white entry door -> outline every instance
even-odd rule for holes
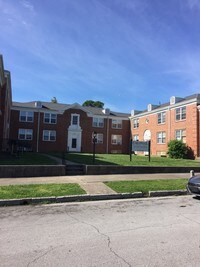
[[[81,135],[82,135],[81,131],[78,131],[74,132],[69,130],[68,133],[68,151],[71,152],[81,152]]]

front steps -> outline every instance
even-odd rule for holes
[[[85,175],[85,167],[84,165],[76,164],[67,164],[66,167],[66,175]]]

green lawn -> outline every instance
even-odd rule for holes
[[[15,155],[13,155],[6,153],[0,153],[0,165],[52,165],[57,164],[57,162],[49,157],[42,154],[29,152],[24,152],[24,153],[19,155],[19,157]]]
[[[153,180],[133,181],[126,181],[110,182],[106,182],[104,183],[118,193],[130,193],[139,192],[148,193],[149,191],[153,191],[172,190],[182,190],[186,189],[186,186],[188,179],[174,179],[169,180],[165,179],[167,180]]]
[[[160,157],[152,156],[150,162],[148,161],[148,157],[146,156],[132,156],[132,161],[130,161],[130,157],[129,155],[121,154],[96,154],[95,160],[95,164],[98,165],[112,165],[133,166],[189,166],[187,167],[194,166],[200,166],[200,162],[199,161],[183,159],[173,159],[166,157]],[[80,153],[66,153],[64,158],[70,161],[89,165],[94,163],[93,162],[93,156],[92,154]],[[53,155],[60,157],[61,157],[61,153],[54,153]]]
[[[30,184],[26,185],[18,185],[0,186],[0,199],[15,199],[22,198],[43,197],[47,197],[56,196],[54,197],[60,196],[73,195],[77,195],[86,194],[86,192],[77,184]]]

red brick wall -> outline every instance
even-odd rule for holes
[[[113,150],[117,150],[123,153],[129,153],[130,127],[129,120],[124,120],[122,129],[112,129],[111,126],[112,121],[110,118],[107,126],[107,119],[104,119],[104,128],[97,127],[93,127],[92,124],[93,120],[92,117],[88,117],[86,112],[85,112],[80,109],[68,109],[62,114],[57,115],[57,124],[45,124],[43,121],[44,117],[44,113],[40,112],[40,118],[39,145],[38,143],[39,152],[61,151],[67,151],[68,129],[70,125],[71,121],[71,114],[80,114],[80,126],[82,130],[82,135],[81,152],[92,153],[93,149],[92,134],[94,131],[100,134],[101,132],[103,135],[103,144],[96,144],[96,153],[106,153],[108,147],[108,154]],[[37,151],[38,113],[34,111],[34,122],[19,122],[19,111],[15,110],[12,110],[11,115],[11,133],[10,135],[11,139],[18,140],[18,129],[33,129],[33,141],[26,141],[27,143],[31,143],[33,150]],[[56,141],[43,141],[43,130],[56,130]],[[111,134],[117,134],[122,135],[122,145],[111,145]],[[108,138],[106,137],[108,132]]]
[[[166,120],[165,124],[157,124],[157,114],[148,114],[144,116],[139,118],[139,128],[135,129],[133,127],[133,121],[131,121],[131,129],[132,135],[139,135],[139,141],[143,141],[143,138],[145,130],[151,130],[151,149],[152,155],[156,155],[158,151],[159,152],[163,151],[167,152],[167,143],[171,140],[175,139],[175,130],[186,129],[186,141],[187,145],[193,149],[195,156],[199,156],[199,126],[200,125],[197,108],[197,106],[195,103],[186,106],[186,119],[181,121],[176,121],[175,116],[175,109],[166,110]],[[166,144],[157,144],[157,132],[166,132]],[[148,118],[148,123],[145,122]]]
[[[1,87],[0,92],[0,105],[1,109],[0,110],[1,110],[0,121],[0,150],[2,150],[2,147],[4,135],[3,132],[4,134],[4,125],[5,117],[6,113],[5,115],[6,99],[6,84],[5,84]]]

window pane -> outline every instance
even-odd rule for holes
[[[97,143],[103,143],[103,134],[97,134]]]
[[[27,112],[27,120],[28,122],[32,122],[33,120],[33,112]]]
[[[133,124],[134,129],[135,128],[138,128],[139,126],[139,119],[134,119]]]
[[[104,127],[104,119],[102,118],[94,117],[93,120],[93,127]]]
[[[122,136],[120,135],[112,135],[112,141],[111,139],[112,144],[116,144],[121,145],[122,143]]]
[[[182,119],[186,119],[186,107],[183,107],[182,110]]]
[[[53,141],[56,139],[56,132],[54,131],[50,131],[50,140]]]
[[[49,113],[45,113],[44,116],[44,121],[45,123],[49,123],[50,119],[50,114]]]
[[[73,125],[77,125],[78,123],[78,116],[73,115],[72,122]]]
[[[43,132],[43,140],[48,141],[49,139],[49,132],[45,130]]]
[[[55,114],[51,114],[51,123],[54,123],[55,124],[57,119],[57,115]]]

